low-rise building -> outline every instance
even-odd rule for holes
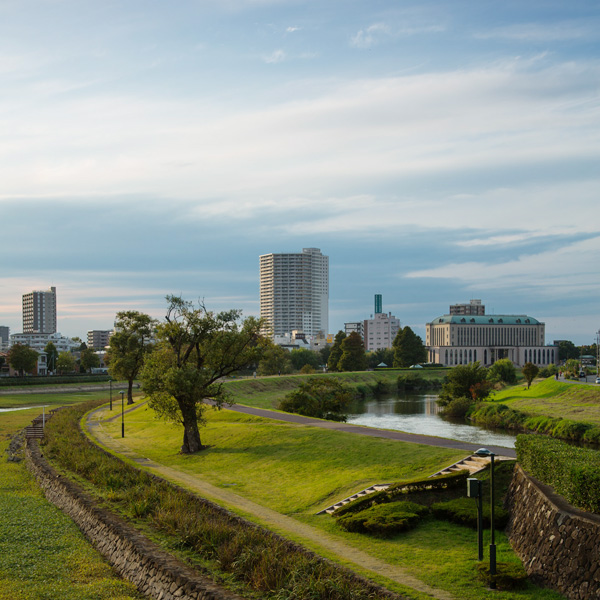
[[[86,344],[88,348],[96,350],[102,350],[108,346],[110,338],[114,330],[92,330],[87,332],[87,340]]]
[[[69,352],[76,350],[80,347],[80,342],[77,342],[56,332],[51,334],[37,333],[18,333],[10,335],[10,341],[11,345],[18,344],[26,345],[40,352],[42,352],[48,342],[52,342],[59,353],[64,351]]]

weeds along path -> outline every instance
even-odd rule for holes
[[[140,456],[131,450],[124,439],[112,438],[103,427],[103,422],[106,418],[106,408],[101,408],[89,414],[87,420],[87,429],[91,437],[103,446],[136,463],[142,468],[219,504],[235,508],[252,517],[268,528],[285,537],[293,536],[294,540],[310,542],[313,548],[317,546],[327,550],[326,554],[335,554],[340,562],[350,567],[354,565],[439,600],[453,600],[454,596],[443,590],[432,588],[411,575],[401,567],[384,562],[324,533],[318,529],[248,500],[232,492],[212,485],[196,477]],[[127,411],[133,412],[145,404],[141,402]]]

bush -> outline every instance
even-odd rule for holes
[[[509,408],[507,405],[490,403],[478,403],[475,407],[468,415],[471,420],[486,427],[493,428],[504,428],[509,429],[524,430],[524,424],[528,417],[525,413]]]
[[[414,502],[400,501],[387,504],[373,506],[358,513],[350,513],[338,518],[339,525],[348,531],[363,533],[368,533],[381,536],[390,536],[414,528],[428,511],[428,508]]]
[[[527,581],[527,574],[524,568],[521,564],[508,563],[504,562],[498,562],[496,566],[496,574],[494,577],[497,589],[502,590],[510,590],[524,588]],[[492,579],[489,572],[489,563],[484,561],[477,564],[476,568],[480,579],[490,586]]]
[[[463,497],[453,500],[436,503],[431,506],[432,513],[436,518],[471,527],[477,529],[477,504],[476,500],[472,498]],[[504,529],[508,523],[509,513],[500,506],[496,504],[494,512],[494,521],[496,529]],[[490,509],[489,502],[484,502],[482,506],[482,517],[484,527],[490,527]]]
[[[591,512],[600,513],[600,453],[594,450],[572,446],[557,439],[533,435],[518,435],[516,442],[516,446],[518,460],[522,467],[534,477],[553,487],[557,493],[563,496],[572,504],[577,507]]]
[[[338,421],[346,421],[345,412],[352,398],[352,393],[346,385],[337,378],[311,378],[306,382],[301,383],[297,389],[291,392],[279,403],[278,408],[281,410],[306,416]]]
[[[547,378],[553,376],[558,372],[558,368],[553,364],[549,364],[541,369],[539,373],[540,377]]]
[[[461,397],[452,399],[452,400],[441,409],[440,413],[447,417],[460,418],[465,417],[475,402],[471,398]]]

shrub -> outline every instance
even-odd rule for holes
[[[524,588],[527,581],[527,574],[524,568],[521,564],[508,563],[499,561],[496,565],[496,574],[494,578],[498,590],[510,590]],[[476,569],[481,580],[490,585],[492,580],[489,570],[489,563],[484,561],[477,564]]]
[[[444,416],[456,418],[460,418],[465,417],[475,402],[471,398],[463,397],[459,397],[453,399],[447,404],[442,408],[441,412]]]
[[[363,533],[368,533],[381,536],[390,536],[414,528],[428,511],[427,507],[409,501],[400,501],[387,504],[377,505],[355,514],[350,513],[338,518],[339,525],[348,531]]]
[[[476,500],[472,498],[463,497],[452,500],[436,503],[431,506],[432,513],[436,518],[471,527],[477,529],[477,505]],[[496,529],[504,529],[508,523],[509,513],[500,506],[496,504],[494,512],[494,521]],[[490,527],[490,509],[489,502],[482,503],[482,518],[484,527]]]
[[[306,382],[301,383],[299,387],[288,394],[279,404],[278,409],[306,416],[345,422],[346,418],[345,412],[352,398],[352,393],[346,385],[337,378],[311,378]]]

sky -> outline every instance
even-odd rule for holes
[[[546,323],[546,342],[567,338],[578,344],[594,343],[600,323],[600,3],[589,0],[556,1],[253,0],[0,0],[0,324],[22,331],[21,294],[57,287],[58,328],[64,335],[84,337],[89,329],[111,329],[117,310],[138,310],[163,318],[168,294],[177,294],[215,310],[238,308],[246,315],[259,315],[258,256],[273,252],[299,252],[306,247],[319,247],[330,260],[330,330],[334,333],[347,322],[371,317],[374,293],[383,294],[383,307],[424,337],[425,323],[447,312],[449,305],[480,298],[490,314],[528,314]]]

